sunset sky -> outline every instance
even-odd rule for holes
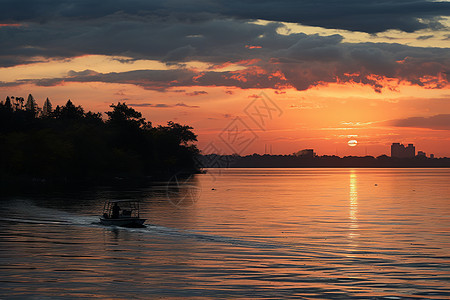
[[[139,111],[156,126],[171,120],[192,126],[199,139],[198,146],[205,152],[249,154],[255,153],[289,154],[305,148],[312,148],[320,155],[372,155],[389,154],[391,142],[414,143],[417,149],[441,157],[450,155],[450,1],[403,0],[379,1],[344,0],[340,1],[272,0],[259,1],[241,0],[156,1],[140,0],[90,1],[84,0],[57,0],[42,1],[2,0],[0,15],[0,97],[33,95],[41,107],[47,96],[54,106],[65,104],[68,99],[88,110],[106,112],[112,103],[125,102]],[[347,145],[350,140],[358,141],[354,148]]]

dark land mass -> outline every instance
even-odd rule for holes
[[[446,168],[450,167],[450,158],[428,158],[423,156],[419,156],[412,158],[394,158],[384,155],[376,157],[370,156],[359,157],[355,156],[337,157],[339,156],[324,156],[306,157],[291,155],[263,155],[255,154],[246,156],[230,155],[221,155],[211,154],[201,156],[200,161],[201,166],[207,168]]]
[[[174,174],[182,172],[190,175],[199,171],[195,164],[195,158],[199,152],[195,144],[197,137],[193,132],[191,127],[169,121],[166,126],[154,126],[142,117],[141,113],[123,103],[111,106],[112,110],[103,118],[101,113],[85,112],[81,106],[75,106],[70,100],[64,105],[53,109],[48,98],[41,110],[30,94],[27,101],[20,97],[12,97],[0,102],[0,186],[5,187],[18,184],[23,187],[33,184],[98,184],[124,182],[143,182],[169,178]]]

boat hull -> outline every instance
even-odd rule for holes
[[[146,220],[147,219],[135,218],[130,218],[106,219],[101,217],[100,219],[100,223],[107,226],[131,227],[142,227],[145,225],[143,225]]]

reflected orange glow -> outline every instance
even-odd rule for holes
[[[174,287],[184,289],[184,295],[196,297],[199,290],[214,292],[223,297],[224,286],[234,291],[227,298],[249,298],[249,286],[275,289],[275,298],[305,297],[305,291],[314,298],[329,299],[332,294],[320,291],[345,291],[340,298],[345,299],[355,291],[367,298],[392,297],[391,286],[401,287],[397,299],[411,296],[411,281],[421,281],[415,289],[431,295],[437,289],[446,291],[448,272],[442,268],[448,262],[448,213],[448,185],[450,174],[448,169],[272,169],[223,169],[195,175],[193,185],[203,189],[195,203],[178,208],[169,202],[164,185],[128,191],[104,190],[75,199],[70,195],[23,201],[6,198],[5,215],[15,221],[2,218],[0,232],[5,246],[0,255],[5,262],[3,269],[14,283],[8,291],[22,298],[25,293],[38,293],[52,298],[57,293],[79,297],[86,291],[88,298],[125,298],[142,293],[142,297],[160,290],[163,299]],[[125,198],[131,196],[142,199],[142,215],[149,220],[147,228],[133,229],[104,227],[95,224],[105,198]],[[443,299],[440,294],[429,299]],[[286,293],[280,296],[280,289],[286,289]],[[376,188],[367,182],[379,184]],[[293,295],[294,288],[300,291]]]
[[[358,227],[357,221],[358,221],[357,217],[358,205],[357,181],[357,176],[355,170],[350,170],[350,175],[349,192],[350,212],[351,228],[354,228],[353,229]]]
[[[359,227],[358,222],[358,215],[357,217],[358,209],[358,203],[357,180],[357,176],[356,171],[352,169],[350,171],[349,194],[349,213],[350,223],[348,237],[352,242],[352,246],[357,246],[358,243],[355,239],[360,235],[358,232]]]

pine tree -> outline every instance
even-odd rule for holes
[[[47,98],[45,102],[44,103],[42,112],[42,116],[49,116],[51,114],[52,110],[52,105],[49,99]]]
[[[9,96],[7,96],[7,97],[4,104],[3,104],[6,109],[11,110],[12,110],[12,106],[11,101]]]
[[[36,111],[37,107],[36,102],[34,98],[30,93],[28,96],[28,97],[27,101],[25,105],[26,110],[31,111]]]
[[[40,113],[41,109],[38,106],[34,98],[30,93],[29,95],[25,106],[25,110],[33,115],[33,117],[37,117]]]

